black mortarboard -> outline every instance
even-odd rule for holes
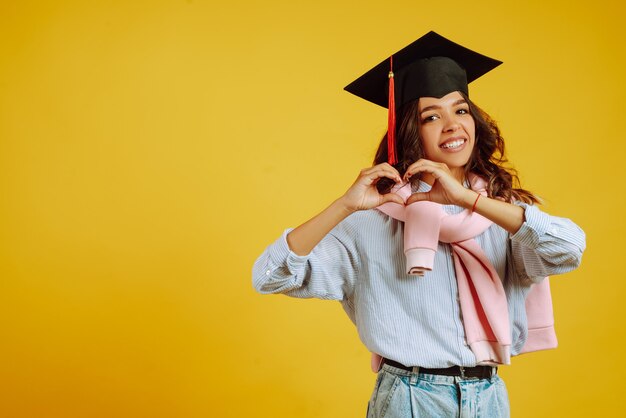
[[[431,31],[380,63],[344,88],[347,91],[369,101],[389,109],[389,127],[388,131],[389,149],[389,162],[395,165],[395,108],[422,97],[442,97],[451,92],[458,91],[468,94],[468,84],[501,64],[502,62],[477,53],[451,41],[432,31]]]

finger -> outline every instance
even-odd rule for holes
[[[392,166],[387,163],[383,163],[361,170],[362,173],[367,173],[378,170],[383,170],[394,173],[399,176],[399,172]]]
[[[430,192],[418,192],[413,194],[407,199],[406,204],[407,205],[408,205],[415,202],[422,201],[430,201]]]
[[[403,182],[399,174],[396,170],[392,170],[388,168],[375,166],[375,167],[362,171],[361,176],[367,178],[371,182],[379,178],[384,177],[391,179],[398,183]]]
[[[375,174],[384,173],[384,177],[396,178],[400,179],[399,173],[396,171],[383,167],[373,167],[373,168],[362,171],[362,175],[367,176],[372,176],[370,175]]]
[[[416,174],[421,167],[425,167],[442,168],[440,163],[436,163],[430,160],[425,159],[421,159],[409,166],[404,175],[404,178],[408,180],[412,175]]]
[[[420,165],[425,165],[423,164],[430,165],[434,165],[441,164],[425,158],[421,158],[413,163],[411,166]]]
[[[397,183],[401,183],[401,179],[395,177],[385,172],[381,171],[376,171],[364,176],[360,178],[358,182],[366,186],[367,187],[371,187],[378,182],[381,178],[388,178]]]
[[[407,171],[404,176],[404,181],[409,181],[411,177],[417,174],[424,172],[432,174],[437,178],[441,175],[435,175],[435,173],[441,173],[442,168],[428,164],[421,164],[423,165],[416,166],[411,169],[411,171]]]
[[[395,193],[387,193],[383,195],[381,195],[381,204],[390,202],[397,203],[403,206],[406,205],[404,201],[400,196]]]
[[[396,168],[385,162],[371,167],[362,169],[359,176],[368,176],[377,171],[382,170],[388,173],[385,177],[389,178],[393,180],[397,183],[402,183],[402,178],[400,174]]]
[[[400,178],[401,177],[399,171],[394,167],[388,163],[383,163],[382,166],[387,169],[390,170],[394,173]]]

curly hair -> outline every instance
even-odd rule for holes
[[[488,183],[487,190],[488,196],[506,201],[516,200],[528,203],[540,203],[540,199],[531,192],[521,188],[516,169],[506,166],[508,162],[505,156],[505,144],[496,122],[485,112],[476,105],[464,94],[460,93],[469,105],[470,114],[475,122],[475,145],[469,160],[464,169],[466,178],[470,172],[483,177]],[[424,157],[424,153],[419,134],[420,124],[418,105],[418,100],[414,100],[401,107],[398,111],[398,118],[400,122],[396,134],[398,163],[393,166],[403,175],[411,164]],[[386,132],[378,147],[374,160],[374,164],[379,164],[388,161],[387,138]],[[383,178],[376,184],[380,193],[388,193],[394,183],[389,179]],[[411,180],[414,187],[418,186],[419,178],[415,178]]]

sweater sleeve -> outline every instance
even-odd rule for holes
[[[582,229],[569,219],[552,216],[542,212],[537,206],[519,202],[514,203],[525,209],[525,221],[519,230],[514,234],[510,236],[514,268],[520,277],[524,277],[536,282],[547,276],[565,273],[575,269],[579,266],[586,245],[585,234]]]
[[[314,298],[336,300],[344,300],[351,297],[358,273],[358,253],[355,248],[354,237],[347,229],[345,225],[340,224],[328,234],[321,241],[308,255],[300,256],[291,251],[287,242],[287,236],[291,230],[286,230],[279,239],[269,246],[254,263],[252,274],[254,287],[259,293],[266,294],[280,293],[299,298]]]

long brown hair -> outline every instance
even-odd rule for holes
[[[465,167],[465,176],[472,172],[486,179],[488,183],[487,192],[489,197],[502,199],[506,201],[517,200],[528,203],[540,203],[539,198],[529,191],[520,188],[519,178],[515,169],[505,166],[508,162],[505,156],[505,144],[496,122],[485,112],[476,105],[464,94],[460,93],[469,105],[470,114],[475,122],[475,145],[470,158]],[[402,176],[410,165],[420,159],[425,157],[419,134],[420,122],[417,99],[398,109],[397,115],[399,122],[396,134],[398,163],[394,166]],[[378,147],[373,164],[378,164],[388,161],[387,140],[387,134],[385,134]],[[393,185],[393,181],[383,178],[376,184],[380,193],[388,193]],[[415,187],[419,181],[419,177],[411,180]]]

